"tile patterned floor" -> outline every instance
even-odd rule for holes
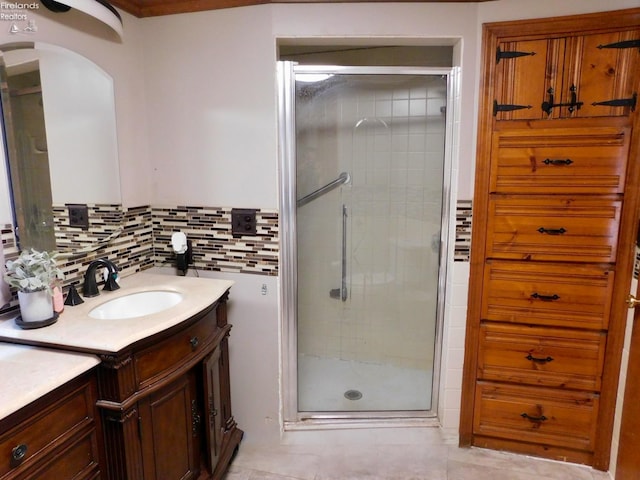
[[[437,428],[410,428],[405,430],[391,429],[368,429],[333,431],[296,432],[289,438],[285,437],[280,445],[270,446],[261,446],[243,442],[224,480],[502,480],[611,480],[609,474],[578,465],[531,458],[524,456],[475,448],[461,449],[455,446],[455,441],[441,434]]]

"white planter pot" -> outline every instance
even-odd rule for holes
[[[53,318],[53,302],[51,294],[45,290],[34,292],[24,292],[18,291],[18,296],[20,305],[21,317],[23,322],[34,322],[47,320]]]

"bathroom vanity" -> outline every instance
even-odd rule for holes
[[[2,386],[0,393],[0,479],[5,480],[13,479],[72,478],[80,480],[98,478],[102,461],[100,457],[99,441],[101,434],[96,403],[97,395],[97,385],[95,367],[100,361],[96,356],[64,352],[41,348],[0,343],[0,379]]]
[[[123,279],[121,289],[88,299],[79,306],[67,307],[56,324],[40,329],[20,330],[9,319],[0,323],[0,338],[7,341],[89,353],[98,357],[100,362],[96,369],[97,395],[96,405],[103,434],[99,442],[104,459],[100,477],[116,480],[222,478],[243,434],[232,416],[230,399],[228,338],[231,326],[227,324],[226,305],[231,282],[218,280],[139,273]],[[157,297],[151,302],[145,300],[144,304],[156,306],[163,301],[156,298],[163,292],[181,296],[177,304],[149,314],[140,311],[130,318],[124,313],[131,298],[148,293]],[[118,303],[125,305],[125,310],[116,310],[105,308]],[[131,303],[131,312],[140,307]]]

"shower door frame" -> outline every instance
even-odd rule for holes
[[[452,174],[454,129],[459,119],[455,118],[459,108],[456,102],[459,98],[459,67],[358,67],[323,65],[299,65],[295,62],[277,61],[278,98],[278,144],[279,172],[280,238],[281,366],[280,376],[282,420],[284,430],[315,428],[339,423],[360,424],[396,423],[401,424],[418,422],[423,423],[436,418],[440,389],[440,377],[447,277],[447,272],[452,251],[449,246],[453,239],[451,230]],[[296,164],[295,93],[295,75],[299,73],[348,75],[439,75],[447,77],[447,107],[445,123],[445,140],[443,166],[442,208],[438,278],[438,290],[431,400],[431,410],[383,411],[307,412],[298,410],[297,345],[297,289]]]

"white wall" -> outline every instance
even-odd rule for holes
[[[151,200],[153,205],[202,205],[276,209],[277,203],[275,47],[271,32],[270,9],[267,5],[145,19],[141,22],[144,50],[145,88],[148,98],[149,149],[154,169]]]

